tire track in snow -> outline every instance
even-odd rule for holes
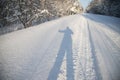
[[[89,38],[90,42],[91,50],[93,60],[93,64],[95,69],[96,76],[96,80],[102,80],[102,78],[100,70],[98,63],[99,63],[97,57],[95,49],[95,43],[93,41],[94,37],[93,39],[92,35],[91,31],[92,33],[92,29],[90,29],[91,25],[90,27],[89,24],[87,20],[88,19],[86,19],[88,26],[87,26],[89,34]]]
[[[113,41],[111,41],[111,40],[108,36],[108,34],[107,36],[105,31],[104,33],[104,30],[101,30],[102,26],[95,23],[94,21],[90,21],[90,27],[91,29],[89,30],[92,30],[92,38],[94,34],[94,37],[96,37],[94,40],[96,50],[97,54],[97,56],[99,59],[99,63],[100,63],[99,65],[101,69],[101,73],[103,78],[103,80],[118,80],[119,76],[119,70],[118,72],[119,66],[119,60],[116,60],[119,58],[115,58],[114,54],[116,53],[116,51],[119,51],[119,48],[115,45]],[[116,50],[115,53],[113,50],[113,49]],[[105,29],[105,27],[103,28]]]
[[[96,80],[96,74],[95,72],[92,54],[90,48],[91,50],[90,45],[89,37],[88,33],[89,35],[88,31],[86,21],[84,18],[81,23],[81,25],[76,28],[77,30],[76,29],[76,34],[74,38],[75,38],[74,41],[74,45],[73,43],[74,47],[74,50],[73,48],[75,63],[76,63],[75,68],[76,68],[75,71],[76,75],[75,80]]]
[[[111,76],[111,80],[115,80],[120,76],[117,74],[120,74],[118,70],[120,66],[119,64],[119,60],[117,60],[117,59],[114,55],[116,52],[113,51],[114,48],[117,52],[118,50],[117,54],[118,54],[120,49],[115,45],[113,41],[111,41],[111,39],[105,34],[106,33],[99,28],[101,27],[98,27],[94,26],[94,28],[97,32],[102,38],[101,40],[103,45],[103,48],[100,48],[102,52],[103,57],[107,65],[106,64],[107,70],[109,73],[110,78]]]

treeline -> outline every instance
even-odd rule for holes
[[[88,7],[87,6],[86,12],[91,13],[99,14],[112,16],[119,17],[120,17],[120,1],[118,0],[92,0]]]
[[[0,0],[0,27],[16,23],[21,23],[23,24],[25,28],[35,24],[37,23],[41,23],[47,21],[48,21],[57,17],[79,13],[82,11],[82,7],[78,4],[80,3],[74,0]]]
[[[7,25],[16,23],[17,22],[21,22],[24,26],[25,28],[31,26],[33,22],[37,20],[37,21],[42,22],[46,21],[46,19],[49,19],[48,16],[51,15],[48,11],[44,9],[42,3],[43,5],[42,0],[3,0],[0,2],[1,8],[0,6],[0,10],[1,14],[0,12],[1,25],[5,26],[7,23]]]

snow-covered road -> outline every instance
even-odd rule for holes
[[[120,69],[119,71],[120,65],[120,19],[118,18],[89,14],[84,14],[80,15],[74,15],[65,17],[42,24],[36,26],[21,30],[10,33],[3,35],[0,36],[0,80],[119,80],[120,78]]]

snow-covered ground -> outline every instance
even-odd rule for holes
[[[80,15],[76,15],[64,17],[56,20],[25,29],[17,31],[3,35],[0,36],[0,80],[119,80],[120,78],[120,69],[119,71],[120,65],[120,19],[112,17],[104,16],[89,14],[84,14]]]

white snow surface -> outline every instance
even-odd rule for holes
[[[0,36],[0,80],[119,80],[120,78],[120,69],[119,71],[120,65],[120,19],[118,18],[105,16],[89,14],[81,14],[83,15],[77,14],[79,15],[74,15],[65,17],[55,20],[48,22],[32,27],[26,29],[20,30],[6,34]]]

